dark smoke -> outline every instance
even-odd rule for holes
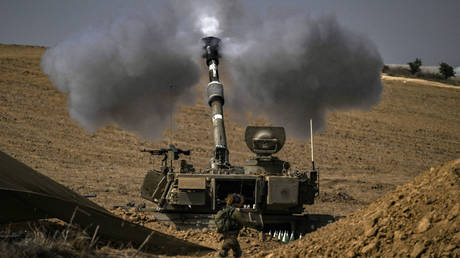
[[[226,83],[226,105],[243,117],[250,111],[256,114],[263,114],[295,135],[308,136],[308,119],[313,118],[315,130],[325,126],[325,115],[328,110],[359,108],[368,109],[379,101],[382,88],[380,77],[382,60],[375,46],[370,40],[339,25],[334,17],[329,16],[313,19],[303,15],[274,8],[274,15],[259,17],[251,10],[246,10],[241,1],[171,1],[158,11],[147,8],[142,11],[120,17],[104,25],[82,32],[50,49],[43,56],[42,67],[57,88],[68,94],[70,116],[91,132],[106,124],[115,123],[126,129],[136,131],[153,138],[160,136],[176,106],[186,100],[195,100],[193,87],[206,71],[200,71],[203,65],[200,37],[217,36],[222,38],[222,61],[221,72],[229,75],[230,81]],[[172,92],[169,85],[174,85]]]
[[[318,19],[313,19],[303,16],[289,16],[261,22],[242,39],[231,39],[226,48],[226,57],[229,63],[226,68],[230,71],[233,88],[227,99],[229,106],[240,114],[245,114],[249,111],[267,116],[277,125],[285,126],[289,133],[299,137],[309,136],[308,119],[313,118],[315,130],[325,127],[325,116],[327,111],[342,109],[368,109],[379,102],[382,89],[380,74],[383,63],[375,45],[370,40],[339,25],[334,16],[325,16]]]

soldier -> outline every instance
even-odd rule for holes
[[[235,194],[229,194],[226,199],[227,206],[216,214],[215,219],[216,224],[218,232],[223,234],[223,243],[219,255],[221,257],[225,257],[228,255],[228,251],[232,248],[234,257],[240,257],[242,253],[240,246],[237,239],[239,232],[242,228],[245,222],[243,217],[240,212],[239,208],[243,205],[244,201],[243,195]]]

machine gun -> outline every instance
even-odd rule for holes
[[[174,178],[174,170],[173,161],[179,159],[180,155],[184,155],[189,156],[191,152],[190,150],[184,150],[177,148],[172,144],[170,144],[169,149],[164,148],[157,150],[150,150],[144,149],[140,152],[147,152],[153,156],[157,155],[159,156],[163,155],[161,170],[162,178],[159,183],[158,181],[156,192],[155,190],[152,194],[152,190],[143,188],[140,194],[145,198],[149,200],[160,199],[160,204],[164,203],[167,191],[170,187]],[[193,171],[193,166],[188,165],[183,159],[181,165],[181,170],[187,169],[185,170]],[[147,173],[154,174],[158,172],[152,170]],[[161,193],[160,189],[162,190],[166,188],[166,190]]]
[[[143,152],[147,152],[151,154],[152,156],[157,155],[159,156],[164,155],[162,161],[166,161],[168,158],[168,153],[171,152],[172,154],[172,160],[177,160],[179,159],[179,155],[182,154],[188,156],[191,154],[190,150],[184,150],[176,148],[173,144],[170,144],[169,149],[161,148],[163,149],[155,150],[150,150],[144,149],[140,151]]]

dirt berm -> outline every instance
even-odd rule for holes
[[[299,240],[272,252],[264,252],[258,256],[277,257],[336,257],[380,256],[387,257],[460,257],[460,159],[453,161],[431,169],[419,175],[411,182],[398,187],[367,207],[335,223],[329,225]]]

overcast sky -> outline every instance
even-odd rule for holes
[[[446,62],[454,66],[460,66],[460,14],[460,0],[431,1],[425,0],[395,0],[379,1],[357,0],[351,1],[339,0],[329,1],[283,0],[250,0],[244,1],[247,5],[247,10],[264,14],[266,10],[274,5],[280,5],[307,13],[314,17],[324,14],[334,14],[340,23],[351,29],[365,34],[376,43],[386,63],[406,63],[420,57],[425,65],[437,65],[441,62]],[[128,8],[141,8],[146,4],[161,8],[165,1],[117,0],[78,0],[73,1],[57,0],[0,0],[0,43],[7,44],[18,44],[52,46],[72,35],[91,26],[96,26],[100,23],[110,21],[114,16],[123,14]]]

